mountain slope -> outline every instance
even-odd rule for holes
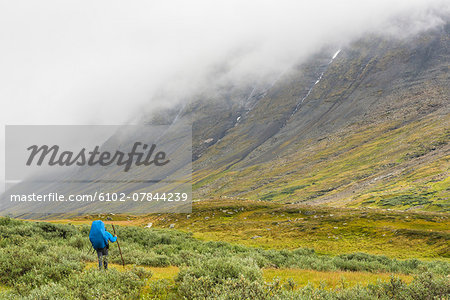
[[[449,25],[447,27],[405,40],[388,39],[373,36],[356,42],[342,50],[330,64],[334,52],[324,52],[287,73],[265,92],[264,96],[256,101],[254,108],[246,114],[217,142],[205,149],[194,163],[194,190],[198,198],[211,198],[223,196],[254,199],[339,205],[371,205],[387,207],[416,208],[447,211],[448,206],[449,110],[448,66],[449,58]],[[211,137],[198,128],[202,120],[194,119],[194,140],[206,140]]]
[[[446,26],[404,39],[369,36],[340,49],[326,47],[308,59],[286,71],[270,83],[247,82],[214,84],[178,107],[160,111],[144,117],[145,124],[170,125],[164,140],[177,140],[177,134],[192,124],[192,178],[194,199],[228,198],[340,206],[369,206],[389,208],[449,211],[450,105],[449,95],[450,27]],[[146,182],[152,173],[132,171],[130,176],[135,180],[145,182],[137,184],[111,185],[112,190],[141,191],[155,190],[158,185]],[[167,178],[191,169],[190,153],[171,173],[160,174],[159,178]],[[133,205],[133,212],[149,211],[151,204]],[[173,155],[182,159],[186,145],[174,148]],[[138,137],[145,139],[145,132],[134,132],[127,138]],[[96,205],[86,204],[81,212],[91,211]],[[86,186],[85,191],[99,190],[97,185]],[[10,202],[4,202],[2,208],[15,209]],[[109,176],[116,177],[119,171],[110,169]],[[100,183],[109,175],[105,174],[105,178],[95,178]],[[175,183],[169,186],[175,190],[179,187]]]

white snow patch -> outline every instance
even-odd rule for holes
[[[341,49],[340,49],[333,55],[332,60],[334,60],[341,51]]]

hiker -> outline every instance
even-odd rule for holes
[[[92,222],[92,223],[89,235],[89,238],[93,247],[97,253],[99,265],[99,270],[103,269],[102,268],[102,262],[103,260],[104,269],[107,270],[108,264],[108,260],[107,258],[109,246],[109,241],[116,242],[118,236],[114,236],[105,229],[105,224],[100,220],[96,220]]]

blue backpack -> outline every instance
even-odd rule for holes
[[[108,241],[115,242],[116,238],[112,236],[109,232],[107,232],[105,228],[105,224],[100,220],[96,220],[92,222],[92,223],[89,235],[89,238],[94,249],[100,249],[104,248],[108,246]]]

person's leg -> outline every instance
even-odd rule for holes
[[[108,249],[106,246],[103,250],[103,262],[105,270],[109,269],[108,268]]]
[[[100,271],[102,268],[102,259],[103,261],[102,257],[103,253],[102,249],[98,249],[98,251],[96,248],[98,259],[98,266]]]

